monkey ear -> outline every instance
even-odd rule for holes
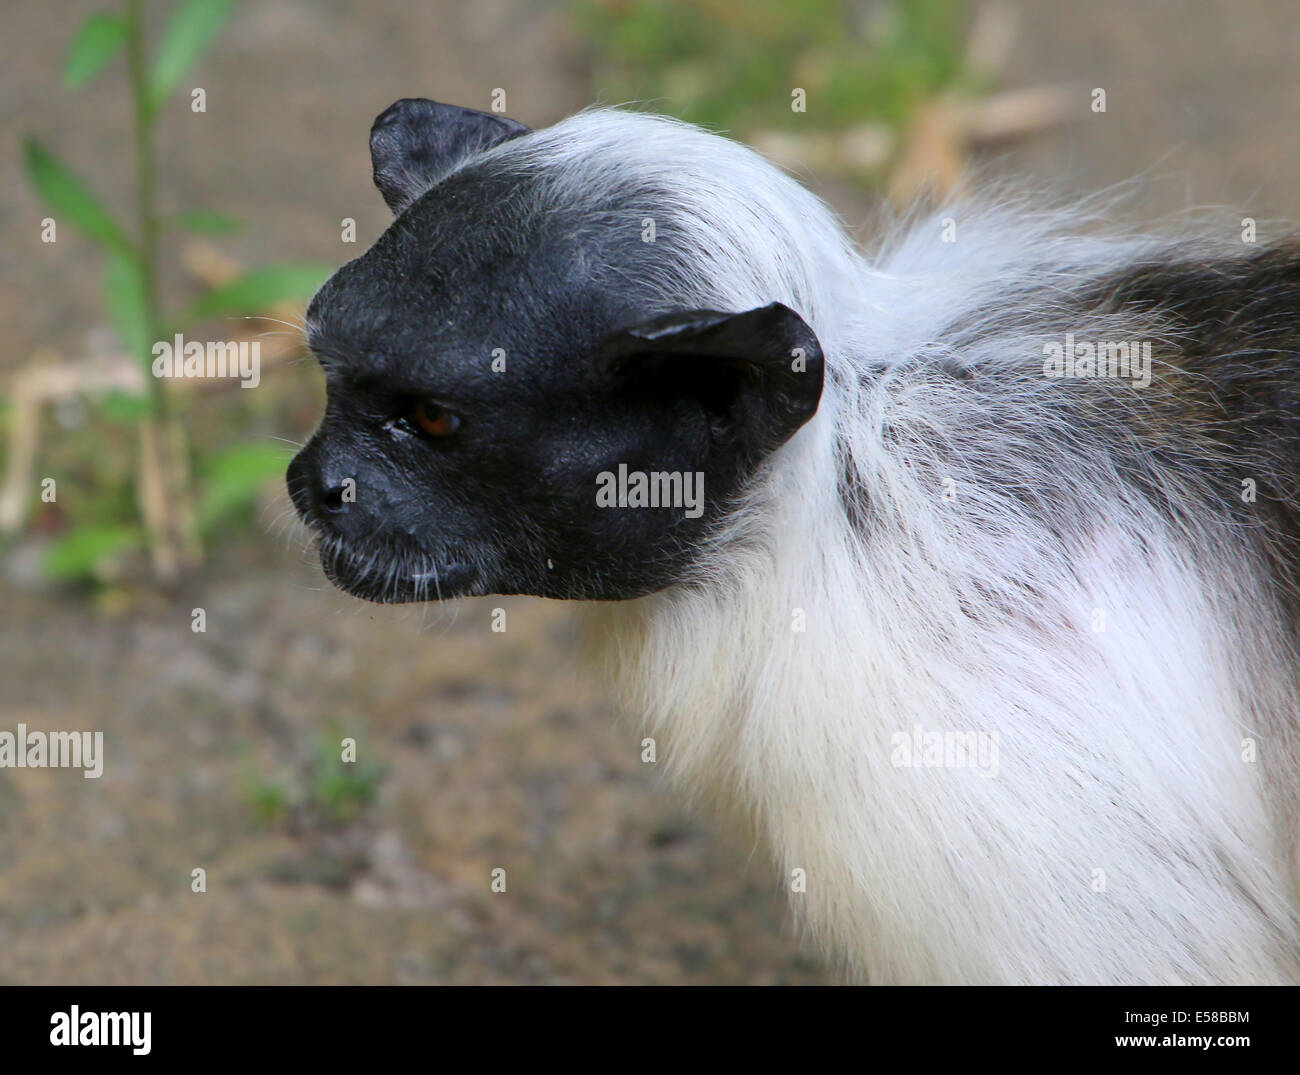
[[[817,412],[824,378],[823,354],[817,336],[799,315],[779,302],[741,313],[698,310],[669,313],[619,331],[605,340],[596,355],[596,374],[608,383],[634,386],[638,391],[667,392],[692,396],[721,421],[721,427],[745,451],[756,458],[782,445]]]
[[[393,212],[398,215],[417,198],[454,170],[466,157],[529,132],[529,128],[505,117],[440,103],[422,98],[407,98],[396,101],[376,118],[370,132],[370,146],[375,184]]]

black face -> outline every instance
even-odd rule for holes
[[[742,313],[664,311],[654,291],[636,292],[640,213],[628,214],[628,235],[595,235],[579,214],[543,201],[536,180],[487,160],[454,170],[466,155],[529,132],[498,117],[412,99],[399,102],[377,119],[372,141],[377,185],[399,217],[369,251],[334,274],[307,311],[311,345],[327,374],[328,402],[322,425],[288,469],[288,487],[299,513],[319,536],[323,570],[340,588],[373,601],[411,601],[490,593],[619,600],[654,592],[688,576],[696,549],[765,456],[789,438],[816,410],[822,383],[821,353],[814,335],[795,313],[777,304]]]

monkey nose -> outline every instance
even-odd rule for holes
[[[317,504],[322,512],[335,516],[348,514],[351,506],[357,502],[357,480],[355,475],[349,473],[346,465],[340,466],[340,461],[326,459],[320,462],[317,468],[315,478],[315,492]]]
[[[305,514],[313,507],[324,515],[339,516],[348,514],[351,506],[356,500],[356,477],[346,475],[345,469],[320,458],[320,451],[309,446],[294,459],[289,468],[287,476],[289,488],[294,501]]]
[[[345,496],[346,483],[340,482],[334,485],[322,487],[318,498],[321,509],[328,514],[337,515],[346,514],[348,510],[348,502]]]

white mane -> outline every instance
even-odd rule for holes
[[[746,147],[667,119],[598,109],[491,151],[545,167],[560,197],[578,202],[617,187],[664,191],[643,206],[673,258],[647,248],[645,268],[672,303],[740,311],[778,300],[798,311],[819,335],[827,360],[826,388],[818,415],[771,459],[748,502],[699,563],[700,581],[637,601],[588,607],[598,665],[613,671],[628,711],[654,738],[669,773],[694,794],[741,818],[773,856],[798,920],[862,979],[881,982],[1255,983],[1297,981],[1292,800],[1282,783],[1300,697],[1262,568],[1220,521],[1199,510],[1189,480],[1168,476],[1172,515],[1131,494],[1104,432],[1060,405],[1060,386],[1042,377],[1043,341],[1065,331],[1152,336],[1165,328],[1147,314],[1080,315],[1069,303],[1084,284],[1171,249],[1159,240],[1083,237],[1070,216],[956,208],[912,223],[868,260],[818,199]],[[997,770],[897,764],[918,724],[925,733],[971,733],[997,743]],[[963,387],[962,370],[996,370],[992,391]],[[955,219],[956,242],[942,242],[940,219]],[[1261,761],[1242,760],[1253,738]],[[594,209],[593,228],[612,224]]]

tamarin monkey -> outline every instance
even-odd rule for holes
[[[864,256],[817,198],[743,145],[669,119],[614,109],[591,109],[538,132],[501,116],[410,98],[382,112],[370,133],[375,182],[396,219],[367,252],[339,269],[310,303],[306,329],[329,386],[323,423],[288,469],[290,495],[317,539],[323,570],[343,590],[376,602],[416,602],[486,594],[524,594],[582,602],[594,655],[685,791],[743,820],[792,884],[796,918],[854,980],[878,983],[1294,983],[1300,980],[1297,878],[1300,802],[1300,245],[1102,234],[1077,215],[1004,204],[919,217]]]

